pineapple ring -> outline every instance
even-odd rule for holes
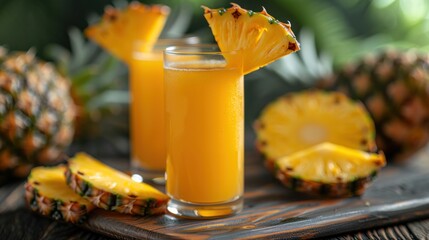
[[[267,166],[272,169],[274,160],[297,152],[323,142],[330,142],[352,148],[369,152],[373,152],[376,150],[374,125],[369,115],[365,109],[360,103],[354,102],[343,94],[338,92],[310,91],[305,91],[298,93],[288,94],[271,103],[263,109],[261,115],[255,122],[255,131],[257,136],[256,145],[257,149],[264,155],[267,162]]]
[[[362,151],[330,143],[321,143],[310,148],[281,158],[275,162],[276,176],[284,185],[296,191],[317,195],[336,197],[354,196],[363,194],[367,186],[376,175],[380,168],[386,165],[384,154],[369,153]]]
[[[131,177],[104,164],[84,153],[78,153],[76,156],[68,161],[68,167],[66,173],[67,184],[75,191],[98,207],[103,209],[116,211],[122,213],[144,215],[151,215],[165,213],[167,201],[169,200],[168,196],[147,184],[133,181]]]
[[[25,195],[26,201],[30,209],[41,214],[42,215],[51,217],[55,219],[73,223],[80,223],[88,217],[88,214],[95,206],[88,201],[80,196],[67,186],[64,174],[66,170],[66,166],[59,166],[55,167],[39,167],[33,168],[25,185]]]
[[[299,50],[300,47],[291,28],[291,23],[283,23],[270,16],[264,8],[262,12],[255,12],[241,8],[239,5],[232,3],[232,7],[225,9],[226,8],[213,9],[203,6],[204,12],[204,16],[208,22],[216,41],[223,52],[238,51],[242,51],[243,69],[244,74],[252,72],[276,60],[281,57]],[[233,63],[242,61],[228,57],[226,62]]]

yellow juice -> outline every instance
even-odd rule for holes
[[[130,81],[131,103],[131,127],[130,131],[131,137],[131,145],[132,165],[146,170],[161,171],[165,171],[166,161],[165,122],[165,104],[162,53],[146,53],[134,56],[130,64]]]
[[[178,68],[165,67],[166,112],[167,134],[167,193],[175,199],[187,202],[198,203],[220,203],[233,200],[243,194],[244,149],[243,142],[244,134],[243,97],[244,91],[242,69],[229,69],[219,68],[216,62],[201,62],[193,65],[182,65]]]

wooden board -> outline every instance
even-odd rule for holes
[[[246,175],[245,206],[243,212],[235,216],[213,220],[197,220],[179,219],[169,215],[165,215],[154,217],[136,217],[99,210],[92,215],[84,227],[97,232],[120,239],[140,239],[144,238],[153,239],[177,238],[188,239],[255,239],[266,237],[292,239],[330,236],[420,218],[429,215],[429,147],[416,154],[406,165],[394,165],[383,169],[371,186],[363,196],[345,199],[316,199],[292,192],[283,187],[263,166],[262,161],[257,153],[252,150],[246,152]]]

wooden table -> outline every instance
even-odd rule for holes
[[[429,149],[424,149],[421,153],[417,154],[411,162],[403,166],[390,166],[383,171],[363,197],[346,199],[316,199],[294,193],[286,189],[264,169],[260,156],[252,150],[246,151],[246,183],[245,206],[244,212],[236,216],[223,219],[204,221],[177,219],[168,215],[142,218],[112,213],[100,210],[94,213],[84,225],[76,226],[51,220],[32,213],[26,209],[23,198],[23,182],[12,183],[0,188],[0,239],[128,239],[149,238],[154,239],[177,238],[192,239],[211,238],[222,239],[245,238],[264,238],[288,239],[322,237],[329,239],[429,239],[429,156]],[[106,160],[108,164],[120,169],[128,169],[128,160]]]

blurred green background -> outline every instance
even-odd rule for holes
[[[317,47],[332,56],[336,64],[340,64],[366,52],[388,45],[393,45],[405,48],[420,48],[428,50],[429,46],[429,2],[425,0],[318,0],[295,1],[291,0],[235,1],[243,7],[259,11],[263,5],[269,13],[282,21],[291,20],[293,28],[298,34],[304,29],[311,31],[315,36]],[[125,0],[118,1],[102,0],[95,1],[77,0],[1,0],[0,5],[0,42],[11,49],[25,50],[31,47],[36,47],[41,54],[48,44],[56,43],[70,48],[68,34],[69,28],[76,27],[82,30],[88,25],[89,19],[102,13],[105,6],[111,4],[119,6],[123,5]],[[173,10],[164,35],[179,36],[185,33],[205,34],[209,35],[209,30],[202,16],[201,4],[214,8],[228,6],[230,1],[220,0],[176,0],[153,1],[147,0],[140,2],[147,3],[162,3],[170,6]]]
[[[268,102],[289,91],[310,87],[318,80],[328,75],[338,68],[365,55],[386,48],[414,49],[429,52],[429,1],[425,0],[287,0],[243,1],[234,1],[245,8],[260,11],[263,5],[270,14],[284,22],[289,20],[302,48],[300,52],[279,60],[265,68],[246,76],[246,125],[249,129],[253,121]],[[90,153],[98,150],[96,143],[91,149],[94,139],[103,139],[112,144],[114,151],[124,154],[128,154],[128,126],[126,116],[128,100],[127,89],[127,70],[125,66],[82,36],[82,30],[101,15],[106,5],[123,6],[128,2],[124,0],[115,1],[105,0],[91,1],[79,0],[0,0],[0,44],[12,50],[25,50],[35,48],[39,57],[54,62],[62,72],[70,77],[75,85],[80,86],[81,94],[86,100],[85,105],[91,112],[90,121],[96,125],[88,124],[76,144],[84,144]],[[147,4],[160,3],[169,5],[172,10],[162,37],[180,37],[184,35],[197,35],[205,42],[213,41],[209,27],[202,15],[201,4],[213,8],[228,7],[230,1],[222,0],[178,0],[150,1],[142,1]]]

